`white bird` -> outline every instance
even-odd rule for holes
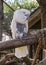
[[[30,14],[30,11],[26,9],[18,9],[20,10],[16,10],[14,13],[13,18],[11,23],[11,27],[10,25],[12,34],[13,39],[17,39],[20,38],[20,39],[26,34],[24,33],[28,33],[28,18]],[[28,54],[28,50],[27,46],[21,46],[23,47],[15,48],[15,55],[17,58],[21,58],[27,56]],[[19,44],[19,43],[18,42],[18,44]]]

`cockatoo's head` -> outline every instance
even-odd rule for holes
[[[12,22],[11,23],[11,30],[13,38],[22,38],[24,34],[28,32],[28,19],[30,15],[30,11],[26,9],[19,9],[21,10],[16,10],[14,13]]]
[[[28,20],[30,13],[30,11],[25,9],[21,9],[22,12],[26,18],[26,20]]]
[[[13,15],[14,21],[16,18],[17,22],[24,24],[26,23],[26,20],[27,22],[30,15],[30,11],[26,9],[18,9],[20,10],[16,10],[14,13],[14,17]]]

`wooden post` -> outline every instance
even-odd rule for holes
[[[46,0],[42,1],[44,0],[37,0],[40,6],[41,10],[41,28],[46,28]],[[43,48],[43,59],[46,55],[46,52]]]
[[[46,0],[42,1],[44,0],[37,0],[40,6],[41,10],[41,28],[46,28]]]
[[[0,0],[0,42],[2,39],[2,29],[3,17],[3,0]]]

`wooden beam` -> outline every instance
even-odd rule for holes
[[[29,20],[29,28],[33,26],[34,24],[38,22],[39,19],[40,21],[41,17],[41,11],[40,7],[30,15]]]
[[[3,0],[3,1],[12,11],[16,11],[14,9]]]

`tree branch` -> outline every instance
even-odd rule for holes
[[[43,33],[45,37],[45,42],[46,40],[46,29],[42,29],[42,30],[30,32],[32,33],[28,35],[20,40],[21,39],[16,40],[12,40],[6,41],[2,42],[4,41],[0,41],[0,51],[7,49],[17,48],[18,47],[28,45],[37,44],[39,36],[39,34],[42,34],[39,32],[43,32],[41,31],[45,32]],[[45,43],[43,44],[44,48],[46,48],[46,44]]]

